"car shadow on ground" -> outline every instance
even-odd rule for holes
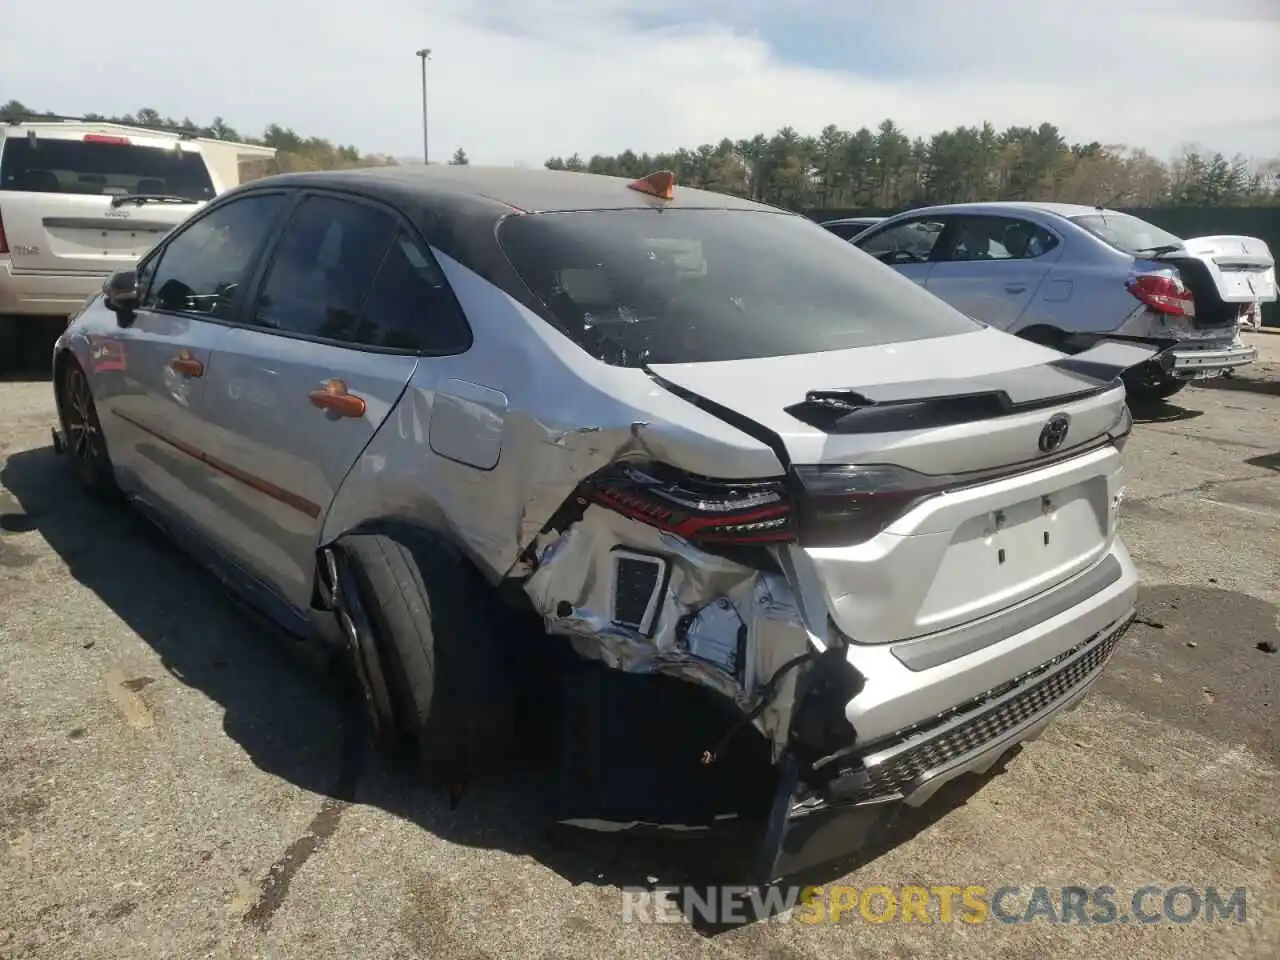
[[[1129,403],[1130,413],[1136,423],[1166,423],[1184,421],[1194,419],[1205,415],[1202,410],[1189,409],[1168,401],[1150,400],[1134,400]]]
[[[97,596],[160,657],[170,677],[214,700],[223,709],[223,730],[265,772],[325,798],[306,833],[286,849],[262,881],[262,898],[245,913],[245,922],[265,925],[286,895],[289,879],[337,828],[343,811],[353,803],[385,809],[450,842],[531,856],[570,882],[641,888],[737,882],[736,865],[755,838],[732,837],[718,845],[701,840],[601,834],[554,827],[549,818],[555,768],[531,753],[499,777],[473,783],[454,809],[443,791],[427,787],[416,769],[372,749],[360,711],[344,683],[315,656],[235,605],[212,576],[181,553],[131,509],[92,504],[77,489],[66,466],[49,446],[10,455],[0,479],[21,509],[0,515],[0,529],[12,533],[38,532],[66,564],[71,575]],[[797,879],[809,884],[828,883],[912,837],[961,804],[1004,768],[1002,762],[986,775],[951,781],[923,809],[907,810],[871,848]],[[94,637],[65,640],[71,657]],[[699,927],[708,936],[727,928]]]
[[[1197,386],[1202,389],[1214,390],[1228,392],[1243,392],[1252,393],[1268,396],[1280,396],[1280,378],[1263,379],[1253,375],[1244,376],[1239,375],[1228,377],[1219,377],[1204,381]]]

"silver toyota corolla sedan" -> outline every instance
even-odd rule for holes
[[[427,766],[453,779],[506,762],[533,665],[562,649],[570,664],[537,697],[561,697],[561,821],[588,827],[710,828],[748,823],[760,850],[753,877],[776,878],[858,847],[903,803],[920,804],[950,778],[985,769],[1086,694],[1133,617],[1136,571],[1117,533],[1123,447],[1131,424],[1119,375],[1153,351],[1109,342],[1073,358],[975,322],[801,215],[675,185],[669,173],[631,181],[567,172],[441,167],[284,175],[230,190],[193,216],[82,308],[55,346],[56,443],[89,493],[132,501],[265,615],[352,664],[376,730],[412,734]],[[511,631],[496,614],[521,608],[537,630]]]
[[[1101,337],[1126,338],[1155,346],[1160,351],[1153,361],[1133,370],[1126,379],[1133,399],[1167,399],[1192,380],[1215,377],[1255,360],[1257,350],[1239,340],[1238,328],[1262,303],[1276,300],[1275,260],[1265,242],[1249,236],[1214,236],[1183,240],[1135,216],[1101,208],[1057,203],[996,202],[957,204],[918,209],[884,220],[856,236],[852,242],[966,314],[1027,339],[1073,353],[1087,348]]]

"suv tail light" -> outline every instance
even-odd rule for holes
[[[0,255],[8,254],[9,250],[7,242],[7,238],[5,233],[2,214],[0,214]]]
[[[1136,274],[1129,277],[1126,282],[1126,287],[1132,295],[1152,309],[1164,314],[1191,317],[1195,315],[1194,299],[1192,293],[1172,271]]]
[[[632,519],[676,535],[695,544],[742,545],[787,542],[794,539],[792,506],[782,480],[748,481],[723,481],[692,477],[660,465],[617,464],[588,480],[582,491],[585,498]]]

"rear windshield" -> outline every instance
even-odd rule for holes
[[[751,211],[663,209],[558,213],[510,217],[499,226],[499,242],[518,273],[547,307],[561,329],[596,358],[618,366],[728,360],[811,353],[953,335],[974,330],[978,325],[923,289],[803,216]]]
[[[1072,221],[1118,250],[1131,255],[1137,255],[1164,247],[1181,247],[1182,239],[1158,227],[1132,215],[1113,213],[1099,213],[1072,217]]]
[[[123,143],[37,137],[34,142],[26,137],[10,136],[3,141],[0,157],[0,190],[44,193],[94,195],[159,194],[200,201],[213,199],[215,193],[203,156],[197,152]]]

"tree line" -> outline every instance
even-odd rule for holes
[[[888,118],[874,132],[866,127],[850,132],[830,124],[816,136],[805,136],[786,126],[769,138],[762,133],[749,139],[729,140],[654,155],[627,150],[615,156],[555,156],[545,162],[547,168],[639,177],[656,170],[672,169],[680,183],[742,196],[793,209],[889,211],[936,203],[1002,200],[1060,201],[1119,207],[1280,205],[1280,157],[1263,162],[1190,148],[1168,163],[1143,150],[1126,146],[1068,142],[1053,123],[997,131],[992,123],[962,127],[912,139]]]
[[[625,151],[617,155],[551,157],[545,167],[635,177],[670,168],[682,184],[730,193],[798,210],[894,210],[932,203],[991,200],[1052,200],[1122,207],[1280,206],[1280,158],[1263,161],[1191,149],[1167,163],[1138,148],[1098,143],[1069,143],[1052,123],[997,131],[991,123],[939,132],[927,138],[910,138],[889,118],[874,131],[864,127],[851,133],[829,124],[818,136],[803,136],[789,126],[775,133],[653,154]],[[183,132],[198,136],[266,145],[277,149],[277,157],[261,173],[392,165],[396,158],[304,135],[273,122],[258,136],[243,133],[218,116],[206,125],[162,115],[150,107],[116,117],[89,113],[84,119]],[[0,105],[0,122],[27,117],[55,117],[54,112],[35,110],[14,99]],[[447,163],[469,164],[467,152],[459,146]]]

